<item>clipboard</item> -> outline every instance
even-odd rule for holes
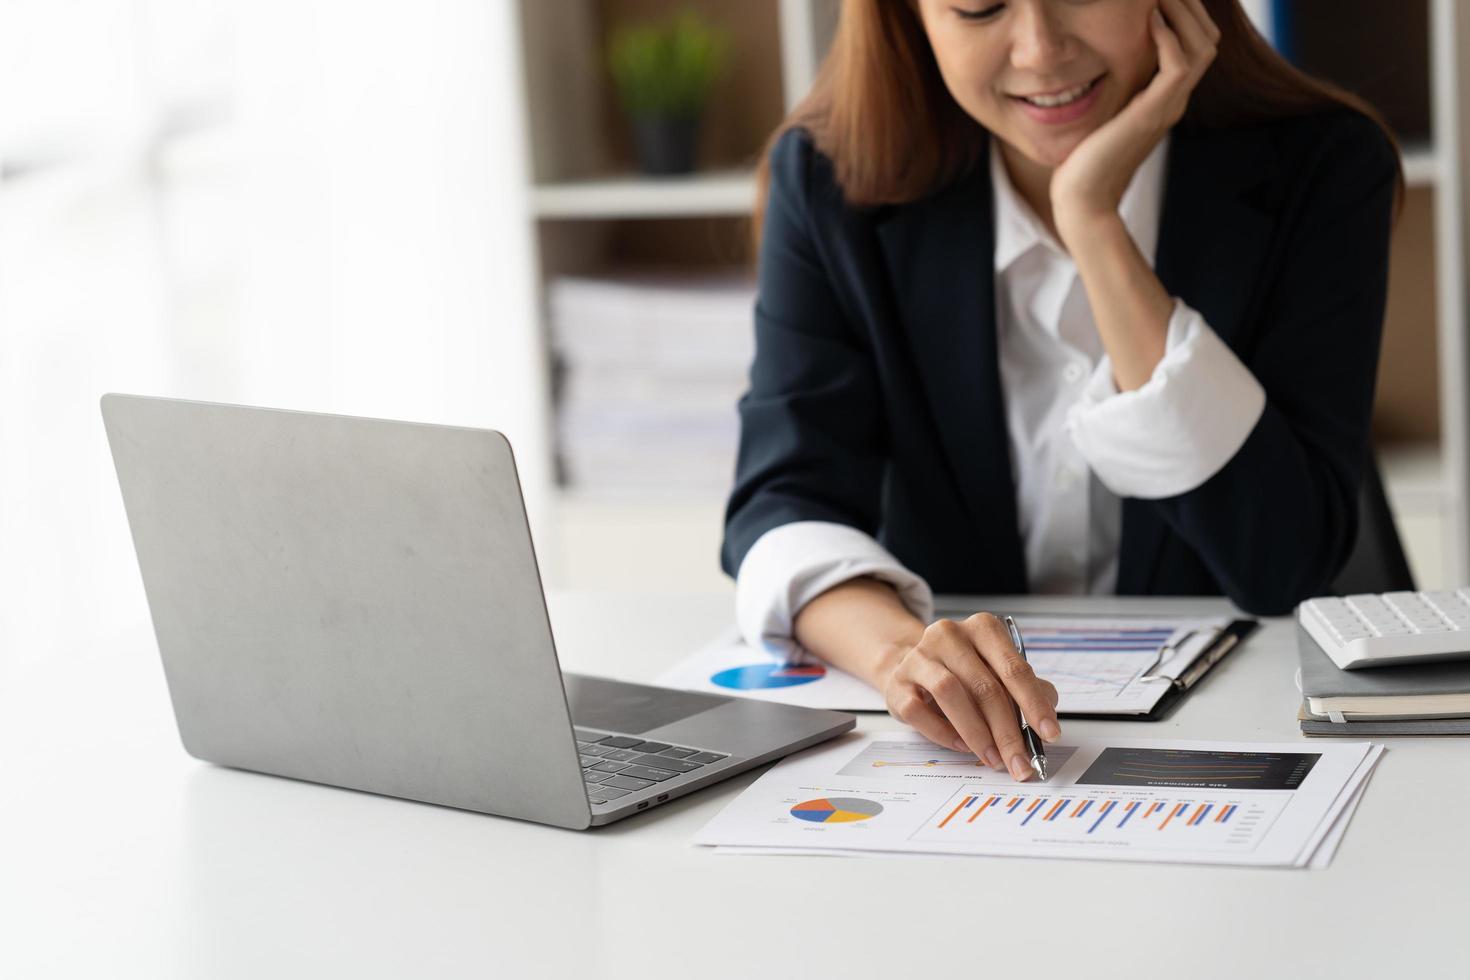
[[[1058,712],[1058,717],[1064,719],[1154,722],[1168,718],[1190,691],[1222,660],[1238,647],[1260,625],[1256,619],[1237,619],[1223,628],[1213,642],[1193,660],[1180,676],[1169,681],[1169,688],[1147,713]]]

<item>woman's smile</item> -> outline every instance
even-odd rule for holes
[[[1105,75],[1100,75],[1089,82],[1050,96],[1009,96],[1010,100],[1030,119],[1046,125],[1057,125],[1075,122],[1087,116],[1100,102]]]

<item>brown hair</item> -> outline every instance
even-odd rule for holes
[[[835,37],[812,88],[771,137],[758,169],[754,233],[757,244],[769,186],[769,150],[789,128],[809,130],[817,148],[831,160],[846,201],[860,206],[911,202],[950,182],[978,162],[985,131],[958,105],[945,86],[917,11],[907,0],[844,0]],[[1335,106],[1353,109],[1379,124],[1397,151],[1400,146],[1379,113],[1364,100],[1332,84],[1302,73],[1277,53],[1256,30],[1237,0],[1202,0],[1221,33],[1215,60],[1192,92],[1184,119],[1197,125],[1221,127],[1308,113]],[[1396,193],[1396,216],[1403,203],[1404,179],[1400,162]]]

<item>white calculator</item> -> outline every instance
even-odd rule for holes
[[[1341,669],[1348,669],[1439,660],[1470,659],[1470,587],[1451,591],[1409,591],[1309,599],[1298,606],[1299,623]]]

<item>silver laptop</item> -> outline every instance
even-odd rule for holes
[[[182,742],[189,754],[212,763],[577,829],[609,823],[853,728],[850,715],[560,673],[510,445],[494,431],[108,394],[102,410]]]

